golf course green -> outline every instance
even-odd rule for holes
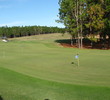
[[[69,35],[65,34],[63,37],[62,34],[55,33],[57,34],[47,34],[34,36],[30,36],[18,38],[14,38],[10,40],[10,41],[6,43],[1,40],[0,43],[0,95],[3,99],[4,100],[110,100],[110,50],[87,49],[67,48],[62,47],[58,42],[55,41],[60,40],[64,40],[69,39]],[[79,58],[75,59],[75,54],[79,54]],[[78,59],[79,61],[79,67],[78,64]]]

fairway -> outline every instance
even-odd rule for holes
[[[59,44],[54,41],[59,40],[69,39],[69,37],[66,33],[63,37],[62,34],[46,34],[44,35],[31,36],[29,37],[15,38],[6,43],[0,41],[0,47],[1,45],[0,52],[0,94],[3,98],[3,100],[47,100],[45,99],[52,100],[110,100],[110,62],[110,50],[98,50],[94,49],[94,50],[87,49],[65,48],[63,47]],[[75,59],[75,54],[79,54],[79,67],[77,64],[77,59]]]

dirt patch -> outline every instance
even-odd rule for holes
[[[77,46],[73,45],[73,46],[67,43],[60,43],[60,45],[66,48],[77,48]]]
[[[108,48],[103,48],[103,47],[99,45],[95,45],[92,47],[91,45],[87,44],[83,44],[83,49],[97,49],[104,50],[108,50]],[[60,43],[61,46],[67,48],[77,48],[79,47],[75,44],[72,46],[71,44],[65,43]]]

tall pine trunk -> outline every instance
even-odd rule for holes
[[[82,17],[83,9],[82,5],[83,5],[82,1],[80,0],[80,40],[81,44],[80,42],[80,47],[83,48],[83,28],[82,25],[83,27],[83,22]]]
[[[77,30],[78,38],[77,36],[78,40],[78,48],[80,48],[80,39],[79,26],[79,0],[77,0],[76,5],[76,9],[77,15],[76,13],[77,17],[76,15],[77,26]]]

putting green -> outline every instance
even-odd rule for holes
[[[68,39],[68,35],[66,38],[66,36],[62,37],[61,34],[50,34],[46,35],[41,35],[29,37],[26,37],[14,39],[7,43],[0,42],[0,46],[3,48],[0,48],[0,65],[1,79],[0,88],[2,91],[1,95],[7,94],[6,98],[7,100],[7,96],[11,96],[9,100],[11,100],[11,98],[15,98],[15,100],[26,100],[30,99],[35,100],[44,100],[46,97],[53,98],[49,100],[103,100],[106,96],[106,100],[110,100],[110,96],[106,94],[110,92],[110,67],[109,63],[110,57],[110,51],[108,50],[92,50],[82,49],[82,50],[70,48],[64,48],[55,42],[55,40],[59,39]],[[75,55],[78,53],[79,55],[79,68],[77,65],[77,59],[75,59]],[[43,96],[44,93],[45,95],[46,89],[49,91],[48,96]],[[18,89],[21,89],[22,93],[17,93]],[[10,90],[11,84],[13,89],[14,90]],[[6,87],[8,88],[8,92],[4,92],[6,91]],[[36,93],[40,94],[39,95],[35,96]],[[13,92],[15,96],[12,96],[12,94]],[[29,96],[29,93],[33,95]],[[26,91],[31,91],[27,93]],[[105,94],[102,96],[103,92]],[[23,88],[24,86],[24,90],[22,90]],[[96,93],[96,97],[95,95],[94,93]],[[43,89],[44,86],[44,91]],[[20,95],[22,94],[23,96]]]

